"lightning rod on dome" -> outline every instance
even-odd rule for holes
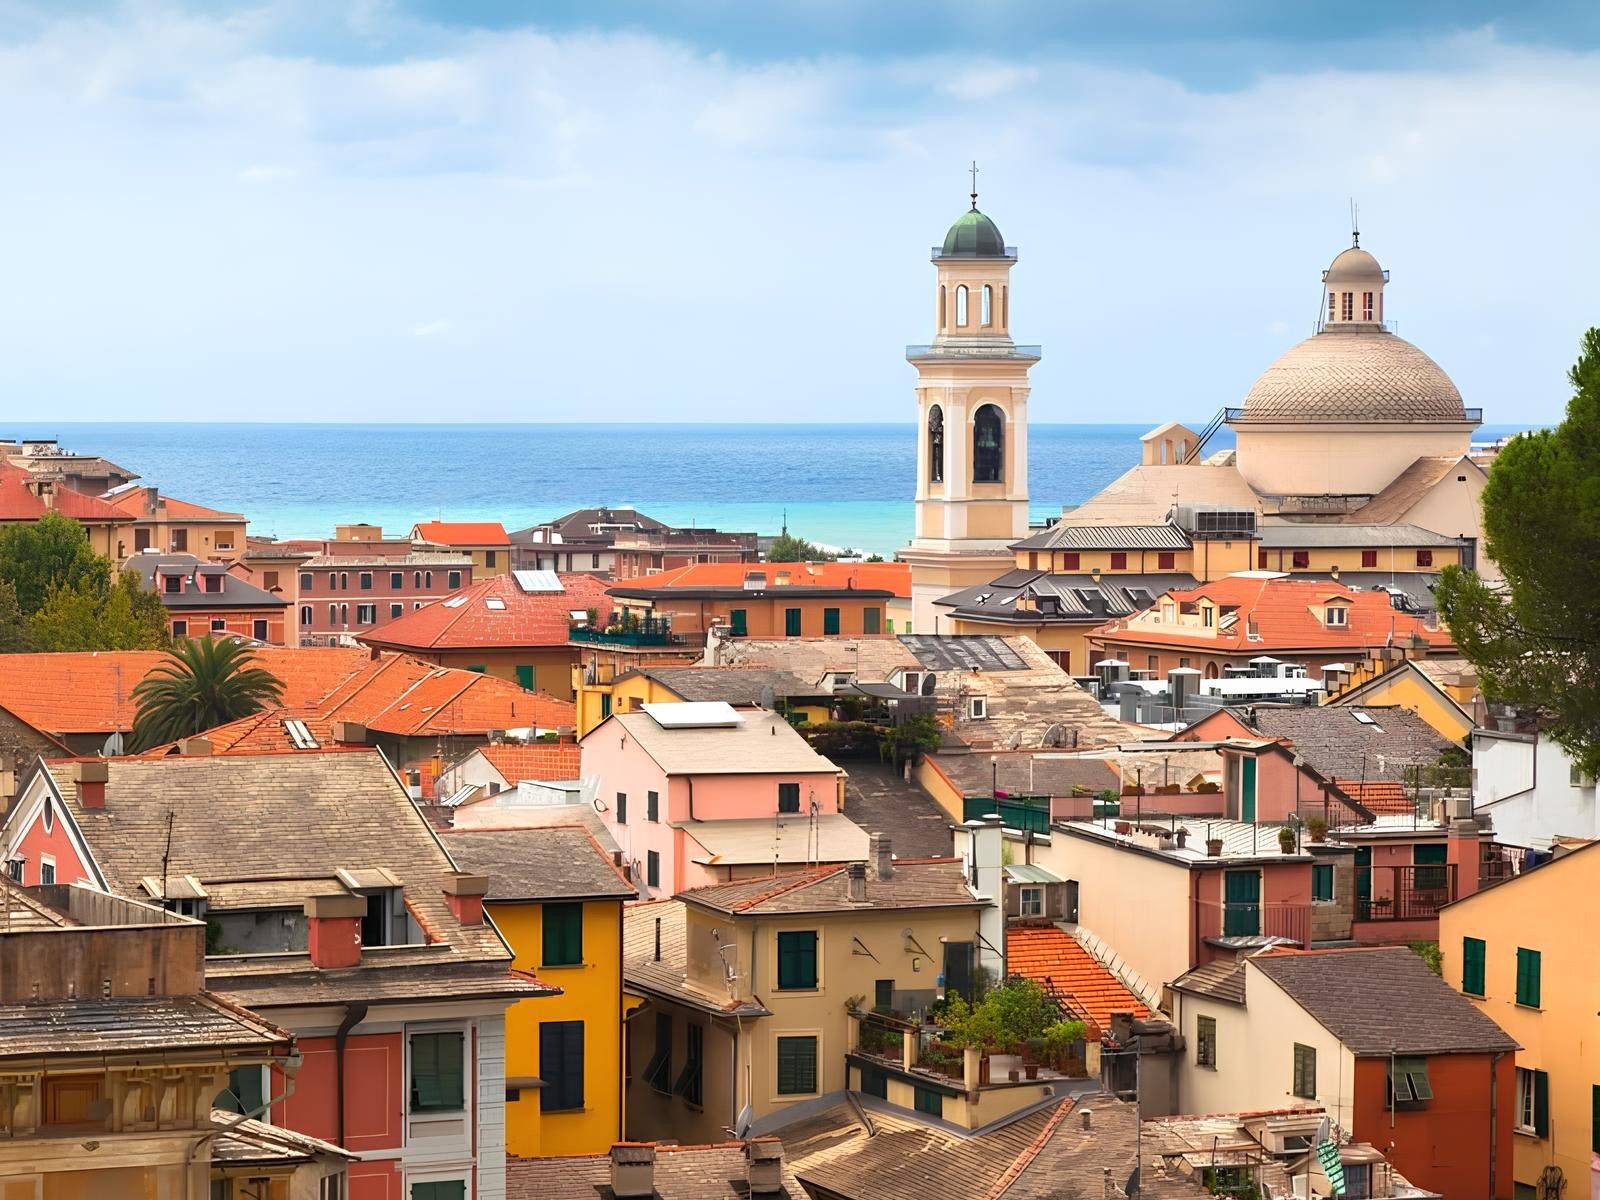
[[[977,200],[976,181],[979,170],[974,159],[969,169],[972,179],[972,190],[970,194],[971,204],[972,211],[977,211],[976,200]]]
[[[1358,206],[1352,197],[1350,200],[1353,247],[1359,248],[1359,239]]]

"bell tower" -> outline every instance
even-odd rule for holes
[[[907,347],[907,360],[916,368],[919,433],[914,540],[897,556],[913,566],[912,627],[917,633],[937,633],[935,600],[963,588],[991,580],[1013,567],[1011,544],[1028,536],[1027,444],[1028,369],[1040,359],[1040,347],[1015,345],[1010,333],[1010,273],[1017,260],[1016,248],[1007,246],[995,223],[976,208],[976,166],[970,209],[959,217],[931,256],[936,269],[936,330],[932,344]]]

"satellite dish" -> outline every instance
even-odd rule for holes
[[[102,749],[102,757],[119,757],[125,753],[125,742],[121,731],[112,734],[107,738]]]
[[[734,1135],[736,1140],[744,1140],[749,1136],[753,1123],[753,1113],[750,1105],[746,1104],[739,1112],[734,1128]]]
[[[928,673],[923,679],[921,689],[922,696],[930,696],[934,695],[936,686],[936,676],[932,673]]]

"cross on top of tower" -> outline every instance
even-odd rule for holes
[[[971,165],[970,172],[972,179],[972,190],[970,194],[972,211],[976,211],[977,208],[976,203],[977,198],[976,183],[977,177],[979,170],[974,159]]]

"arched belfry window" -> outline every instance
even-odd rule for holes
[[[941,407],[936,405],[931,408],[928,423],[929,447],[929,482],[940,484],[943,480],[945,454],[943,416]]]
[[[968,323],[968,290],[965,285],[961,285],[956,288],[955,299],[955,323],[957,327],[966,327]]]
[[[1004,449],[1003,444],[1003,416],[998,406],[987,404],[978,409],[973,422],[973,477],[975,482],[1000,482],[1003,478]]]
[[[985,284],[982,289],[981,298],[980,322],[983,327],[990,327],[993,323],[993,287]]]
[[[947,327],[947,288],[942,284],[939,289],[938,308],[938,328],[943,332]]]

